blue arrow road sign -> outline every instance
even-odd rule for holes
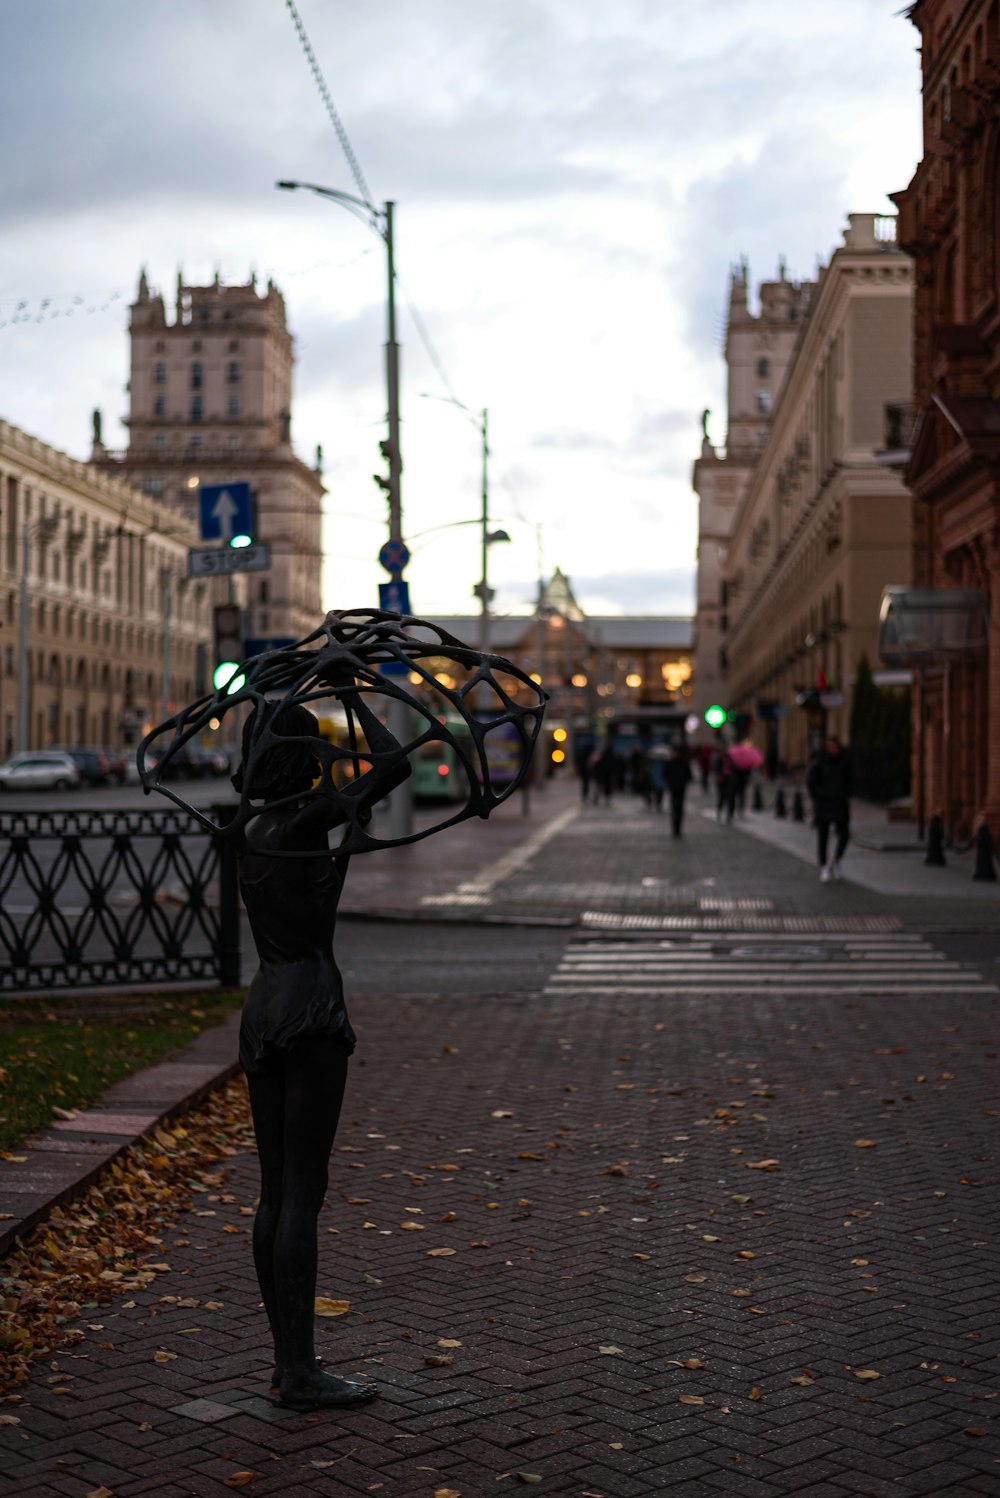
[[[234,536],[251,536],[253,531],[252,500],[251,485],[246,482],[200,486],[199,493],[200,538],[204,541],[217,541],[228,544]]]

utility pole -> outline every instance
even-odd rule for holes
[[[490,646],[490,605],[491,599],[488,581],[489,509],[488,468],[488,409],[483,407],[481,427],[482,451],[481,504],[481,578],[480,591],[481,605],[479,629],[479,648],[482,653],[488,653]]]

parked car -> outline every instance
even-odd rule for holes
[[[227,774],[229,769],[229,759],[223,751],[193,743],[188,743],[171,755],[165,768],[165,778],[206,778]]]
[[[60,752],[69,756],[76,765],[85,784],[92,786],[106,785],[111,780],[111,765],[105,752],[99,748],[68,746],[58,746]]]
[[[130,777],[130,759],[134,772],[131,778],[138,779],[137,774],[134,770],[134,752],[125,749],[106,746],[102,746],[102,751],[108,761],[110,778],[120,785],[125,784]]]
[[[78,787],[82,782],[81,773],[75,762],[66,752],[54,749],[42,751],[25,751],[14,755],[0,765],[0,790],[60,790]]]

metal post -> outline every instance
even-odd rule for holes
[[[402,541],[402,527],[399,387],[399,350],[396,338],[393,202],[386,201],[384,208],[388,280],[386,362],[389,444],[389,470],[390,540]]]
[[[19,603],[19,646],[17,712],[17,750],[22,753],[29,747],[29,628],[30,622],[28,573],[30,554],[29,524],[26,517],[22,519],[20,596]]]
[[[218,980],[221,987],[237,987],[241,982],[241,928],[238,857],[234,839],[219,839],[217,846],[219,859],[219,928],[217,953],[218,965]],[[238,809],[233,803],[213,805],[212,811],[219,826],[225,826],[232,820]]]
[[[488,478],[488,412],[485,407],[482,412],[481,436],[482,440],[481,519],[481,600],[479,631],[479,648],[482,653],[487,653],[490,648],[490,597],[488,581],[489,509]]]
[[[386,374],[389,442],[389,534],[390,540],[402,541],[402,525],[399,372],[399,350],[396,338],[393,202],[386,201],[384,208],[388,284],[387,311]],[[388,825],[390,838],[403,838],[411,835],[413,828],[413,797],[411,781],[406,780],[392,792],[388,800]],[[410,710],[404,702],[390,699],[387,712],[387,726],[399,742],[405,744],[411,736]]]

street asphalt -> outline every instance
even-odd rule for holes
[[[328,1367],[374,1378],[381,1398],[348,1415],[297,1415],[273,1407],[246,1219],[257,1185],[253,1152],[237,1155],[208,1221],[187,1213],[157,1256],[170,1264],[148,1288],[101,1310],[102,1329],[58,1357],[61,1395],[41,1364],[16,1408],[19,1425],[0,1423],[0,1494],[25,1498],[213,1495],[244,1483],[249,1493],[483,1498],[509,1489],[600,1498],[675,1492],[686,1498],[1000,1493],[997,1118],[1000,885],[972,881],[973,854],[949,854],[946,868],[928,868],[911,832],[860,806],[842,881],[820,884],[810,828],[765,810],[719,825],[707,797],[692,789],[683,837],[631,796],[584,807],[569,780],[507,805],[489,824],[466,823],[429,841],[352,863],[337,943],[359,1042],[321,1223],[320,1293],[350,1300],[350,1313],[319,1325]],[[28,1219],[74,1185],[60,1162],[85,1175],[158,1118],[173,1115],[234,1070],[232,1022],[33,1142],[23,1163],[0,1162],[0,1203]]]

